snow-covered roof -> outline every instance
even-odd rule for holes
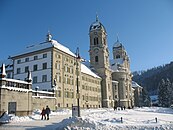
[[[13,79],[5,78],[1,78],[1,80],[3,80],[13,82],[25,84],[32,84],[25,81]]]
[[[114,59],[110,60],[111,70],[116,71],[118,71],[119,70],[118,65],[123,65],[124,61],[123,58],[117,58],[119,59]]]
[[[121,42],[120,43],[118,39],[114,44],[113,47],[114,48],[120,48],[125,49]]]
[[[101,78],[100,77],[90,70],[88,67],[81,63],[81,72],[92,76],[97,78]]]
[[[20,91],[25,92],[32,91],[30,89],[20,88],[17,87],[13,87],[2,85],[1,88],[15,91]]]
[[[90,27],[90,31],[96,30],[100,30],[101,29],[105,31],[106,33],[106,30],[104,26],[103,26],[101,22],[97,21],[96,21],[92,23]]]
[[[158,100],[158,95],[153,95],[149,97],[151,98],[150,99],[153,101],[154,100]]]
[[[69,50],[70,49],[66,47],[61,44],[55,40],[52,40],[48,42],[44,42],[34,45],[32,45],[25,48],[27,49],[25,49],[21,52],[17,54],[11,56],[13,57],[29,53],[45,49],[49,48],[54,47],[70,55],[75,57],[75,54]]]
[[[138,87],[143,88],[141,86],[134,81],[132,81],[132,87],[135,87],[133,88]]]

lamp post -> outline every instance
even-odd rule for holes
[[[79,82],[78,84],[79,76],[79,63],[78,63],[80,59],[79,50],[78,46],[77,48],[76,53],[76,71],[77,79],[76,77],[77,87],[77,101],[78,113],[78,117],[80,117],[80,110],[79,97]]]

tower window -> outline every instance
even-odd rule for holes
[[[104,45],[106,45],[106,40],[107,39],[103,38]]]
[[[119,57],[120,59],[120,55],[116,55],[117,60]]]
[[[95,56],[95,62],[98,62],[98,56]]]
[[[94,45],[98,45],[98,37],[95,37],[94,40]]]

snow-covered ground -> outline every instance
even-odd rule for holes
[[[33,115],[24,117],[18,117],[13,115],[9,115],[5,114],[0,120],[0,122],[10,122],[6,124],[2,124],[0,127],[0,130],[64,130],[62,129],[71,130],[125,130],[172,130],[173,128],[173,109],[169,108],[153,107],[147,108],[149,107],[145,107],[143,108],[138,108],[122,110],[118,110],[114,111],[113,109],[91,109],[81,110],[81,117],[79,118],[75,117],[71,117],[71,110],[65,109],[59,110],[55,112],[51,112],[50,120],[46,121],[47,120],[40,120],[41,116],[40,115],[40,110],[33,111]]]

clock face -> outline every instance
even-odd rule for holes
[[[97,35],[97,32],[94,32],[95,35]]]

